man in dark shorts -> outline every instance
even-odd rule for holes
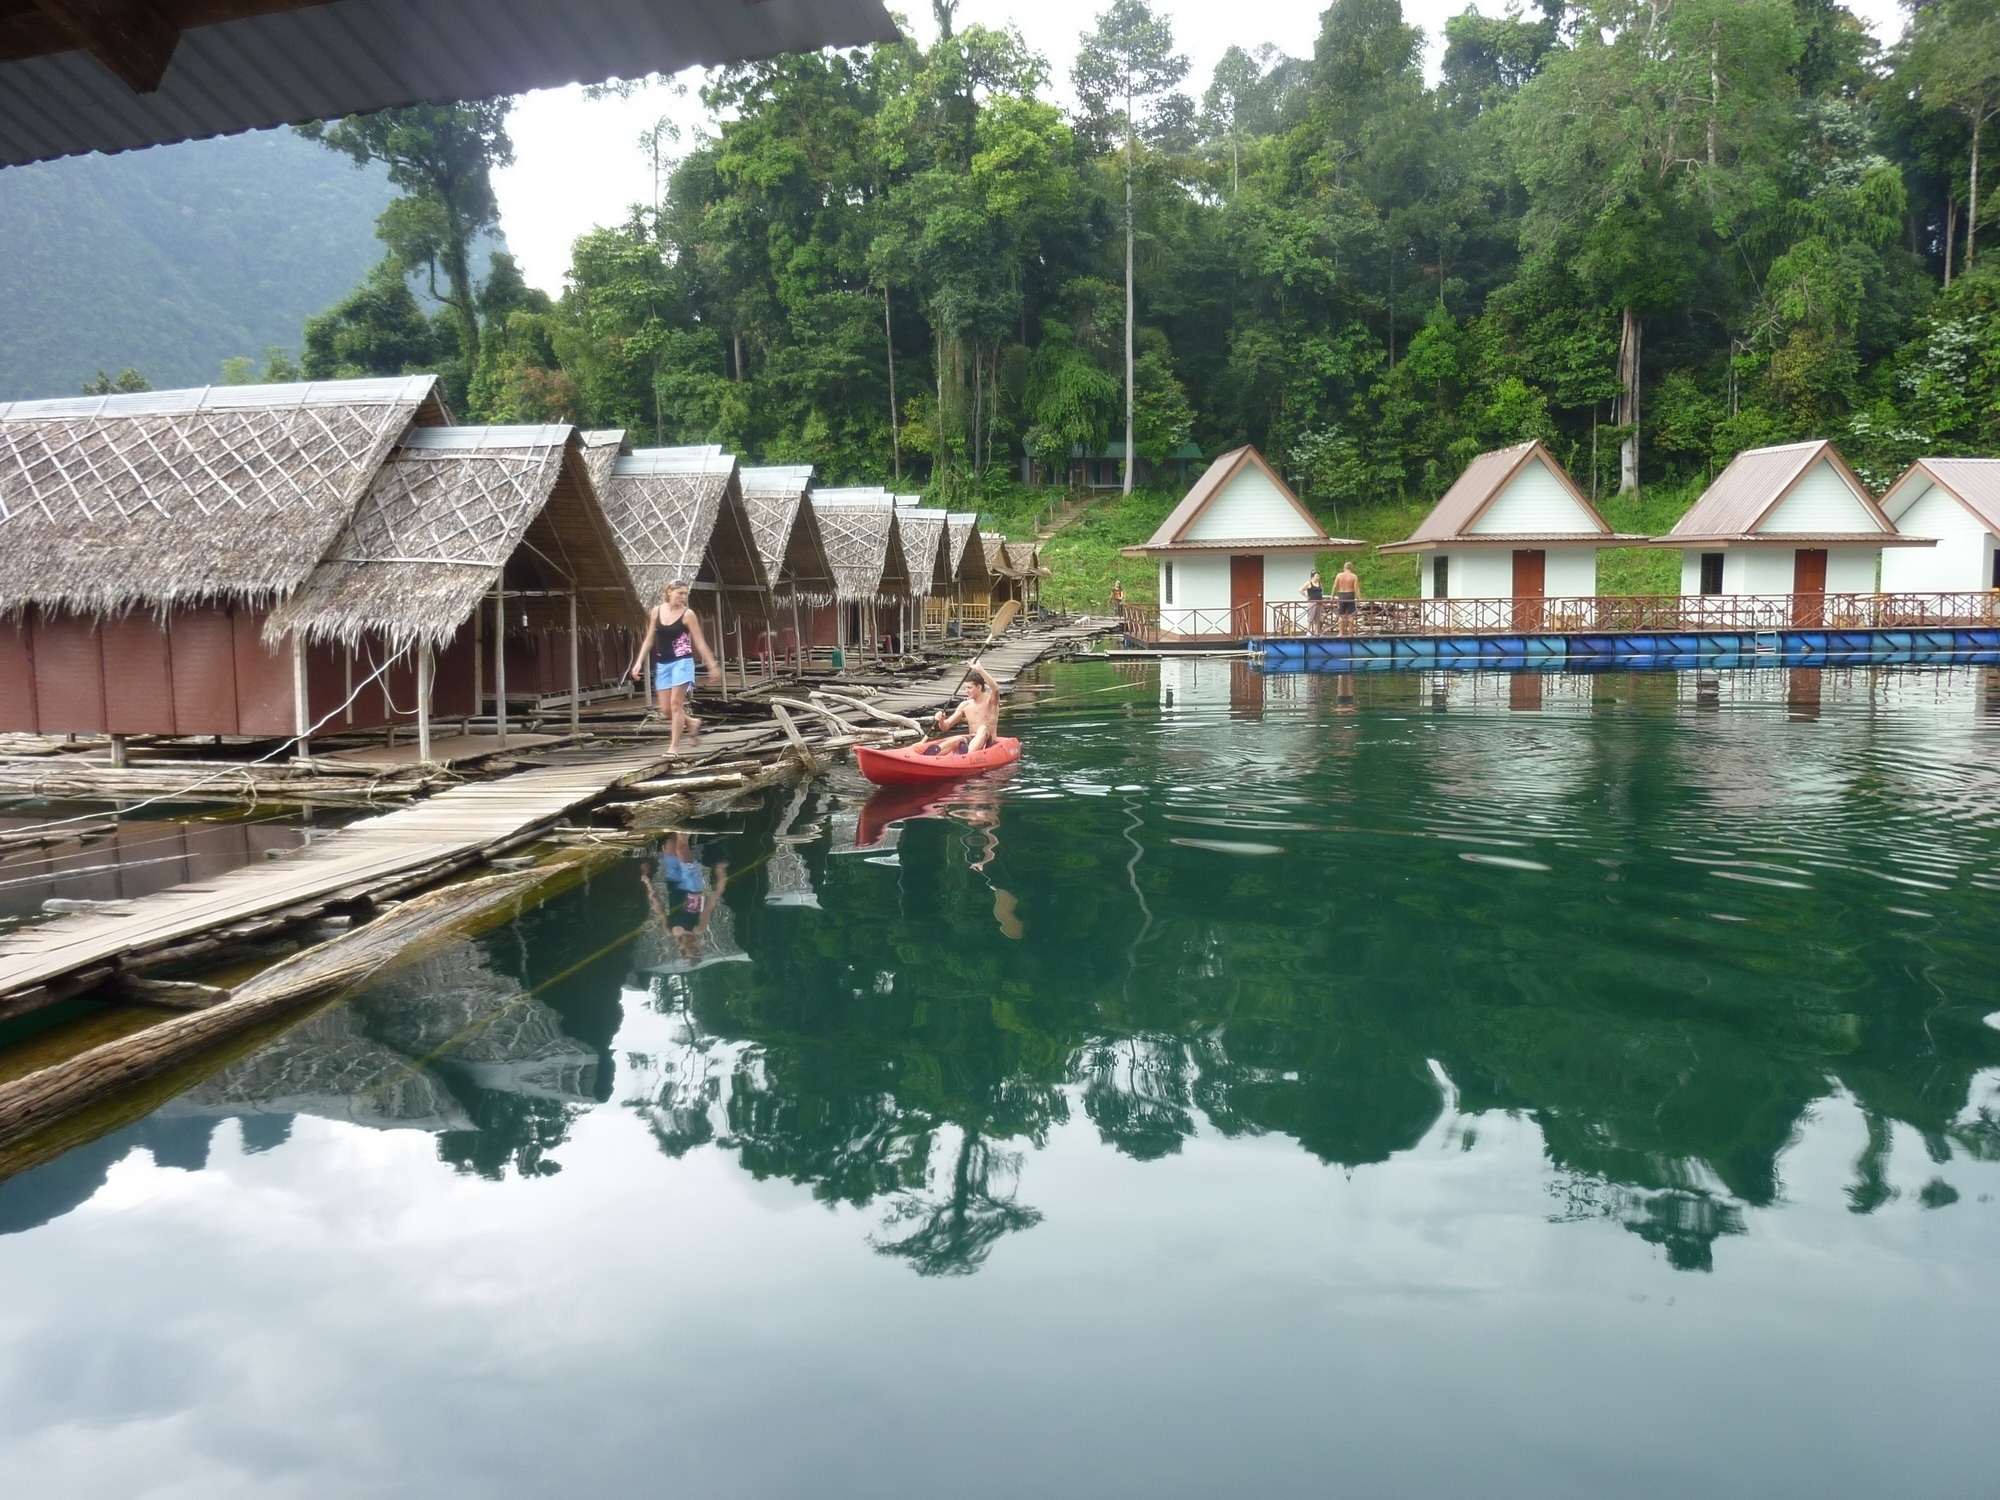
[[[1358,622],[1359,580],[1348,561],[1343,558],[1341,569],[1335,580],[1335,593],[1339,635],[1343,637],[1354,635]]]

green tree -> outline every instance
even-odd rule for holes
[[[1154,15],[1144,0],[1113,0],[1111,7],[1098,15],[1096,30],[1086,36],[1072,71],[1072,81],[1088,120],[1100,123],[1097,128],[1122,135],[1124,144],[1125,316],[1124,356],[1125,378],[1125,453],[1122,488],[1128,496],[1133,488],[1135,446],[1134,158],[1136,134],[1143,128],[1141,111],[1155,116],[1159,101],[1184,77],[1189,67],[1185,56],[1174,52],[1171,23]]]

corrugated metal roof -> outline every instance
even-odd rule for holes
[[[562,447],[575,429],[566,424],[539,425],[422,427],[414,429],[405,436],[400,446],[412,450],[478,451],[523,448]]]
[[[1893,533],[1895,529],[1864,484],[1853,474],[1830,441],[1824,439],[1748,450],[1738,454],[1666,536],[1673,541],[1723,541],[1750,537],[1792,488],[1824,456],[1858,499],[1877,520],[1883,533]]]
[[[480,99],[575,83],[627,78],[821,48],[893,41],[898,33],[879,0],[464,0],[336,0],[330,3],[192,27],[184,32],[158,90],[137,95],[92,54],[78,50],[0,63],[0,166],[97,151],[114,152],[412,104]]]
[[[422,403],[437,387],[437,376],[412,376],[262,385],[214,386],[172,390],[36,399],[0,403],[0,420],[160,415],[204,411],[248,410],[321,405],[366,406]]]
[[[1885,511],[1889,510],[1896,497],[1915,476],[1922,476],[1942,487],[1955,498],[1991,532],[2000,532],[2000,458],[1951,457],[1921,459],[1893,485],[1882,501]]]

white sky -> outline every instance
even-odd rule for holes
[[[701,119],[698,71],[685,76],[689,90],[680,100],[650,89],[628,100],[585,101],[579,88],[542,91],[523,97],[510,123],[518,161],[496,178],[505,235],[530,282],[554,294],[561,291],[574,238],[598,225],[621,222],[633,203],[650,201],[653,191],[651,165],[638,146],[639,137],[664,113],[682,122],[684,151]],[[1293,55],[1310,55],[1324,5],[1314,0],[1154,0],[1155,10],[1172,18],[1179,47],[1192,61],[1185,89],[1198,98],[1223,52],[1232,44],[1251,49],[1269,40]],[[1048,60],[1057,97],[1069,98],[1068,71],[1082,33],[1093,25],[1098,3],[1082,0],[960,0],[959,22],[1019,27],[1029,44]],[[1467,0],[1404,0],[1404,14],[1432,38],[1431,65],[1435,71],[1445,18],[1466,9]],[[1887,41],[1900,32],[1903,12],[1898,0],[1846,0]],[[891,0],[891,9],[905,14],[919,39],[933,35],[928,1]],[[1475,9],[1497,15],[1509,8],[1505,0],[1477,0]]]

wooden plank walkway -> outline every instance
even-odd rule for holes
[[[170,888],[143,898],[63,917],[0,938],[0,997],[36,989],[62,977],[114,961],[124,954],[154,951],[206,932],[278,911],[333,899],[344,891],[490,848],[596,802],[614,782],[665,764],[664,747],[645,746],[598,756],[570,765],[525,771],[499,780],[461,786],[395,811],[359,821],[282,858],[243,866],[212,880]]]
[[[129,955],[152,954],[208,933],[337,899],[403,873],[432,872],[521,838],[601,798],[616,783],[654,773],[668,764],[663,742],[579,757],[574,763],[539,768],[451,789],[395,811],[359,821],[280,859],[246,865],[204,883],[178,886],[134,900],[62,917],[0,938],[0,1018],[58,998],[58,982],[99,977]],[[1010,636],[981,657],[988,670],[1005,685],[1040,657],[1103,632],[1103,626],[1071,625]],[[953,668],[873,701],[893,711],[912,712],[944,703],[955,695],[963,669]],[[705,759],[772,736],[766,726],[720,728],[704,735],[696,758]],[[694,769],[686,758],[675,769]]]

